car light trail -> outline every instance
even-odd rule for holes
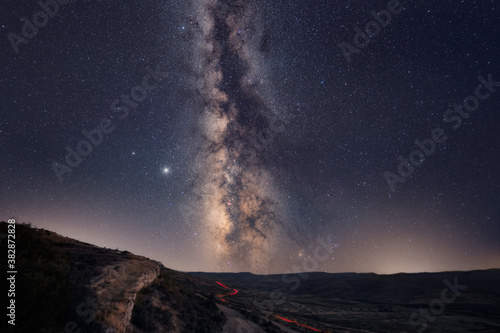
[[[287,322],[296,324],[297,325],[311,330],[317,332],[323,332],[320,330],[316,329],[309,326],[298,323],[296,320],[293,320],[293,321],[277,315],[274,316],[279,319]]]
[[[323,332],[320,330],[316,329],[309,326],[305,325],[299,323],[295,320],[286,319],[286,318],[276,315],[274,315],[277,319],[298,325],[298,326],[306,328],[316,332]],[[216,282],[216,283],[224,288],[228,289],[232,289],[233,291],[232,293],[223,295],[218,295],[221,301],[226,302],[228,302],[227,301],[223,299],[223,297],[235,295],[238,293],[238,290],[228,287],[221,283],[217,281]]]
[[[233,291],[232,293],[223,295],[217,295],[220,299],[221,301],[226,302],[227,302],[227,301],[223,299],[223,297],[236,295],[238,292],[238,290],[231,288],[228,287],[219,282],[216,281],[216,283],[223,287],[227,289],[232,289]]]

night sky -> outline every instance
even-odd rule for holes
[[[0,89],[0,221],[12,218],[99,246],[134,252],[162,262],[166,267],[184,271],[247,271],[265,273],[312,270],[332,272],[365,272],[388,273],[500,268],[500,134],[500,4],[496,1],[352,1],[272,0],[108,1],[66,0],[43,0],[45,11],[37,1],[3,0],[0,5],[1,64]]]

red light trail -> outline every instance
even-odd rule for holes
[[[226,286],[221,283],[216,281],[216,283],[223,287],[227,289],[232,289],[233,291],[232,293],[224,295],[217,295],[220,299],[221,301],[226,302],[227,302],[227,301],[223,299],[223,297],[236,295],[238,292],[238,290],[230,288]]]
[[[274,315],[275,317],[279,319],[290,323],[294,323],[299,326],[304,327],[311,330],[318,332],[322,332],[322,331],[299,323],[295,320],[290,320],[277,315]]]
[[[274,315],[276,318],[287,322],[296,324],[297,325],[311,330],[317,332],[323,332],[320,330],[316,329],[309,326],[298,323],[296,320],[293,320],[293,321],[277,315]],[[221,301],[226,302],[228,302],[221,297],[223,297],[235,295],[239,292],[237,291],[239,290],[233,289],[233,292],[229,294],[223,295],[218,295]],[[216,283],[223,287],[227,289],[232,289],[219,282],[216,281]]]

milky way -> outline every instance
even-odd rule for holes
[[[284,122],[277,117],[271,100],[263,87],[264,78],[262,74],[262,50],[266,47],[265,26],[261,21],[257,1],[226,1],[204,0],[195,5],[196,21],[195,27],[196,35],[193,46],[198,57],[194,61],[197,78],[199,132],[196,141],[197,158],[195,163],[198,176],[195,188],[199,202],[201,222],[207,232],[207,242],[211,248],[220,268],[229,267],[233,269],[239,266],[257,270],[265,268],[284,229],[278,190],[269,171],[268,158],[265,146],[270,144],[271,132],[283,132]]]
[[[284,0],[75,1],[59,7],[59,12],[31,38],[23,35],[24,22],[43,15],[37,1],[0,1],[1,31],[4,40],[0,85],[0,220],[15,219],[92,244],[129,251],[162,262],[166,267],[183,271],[243,271],[278,274],[291,271],[366,272],[384,273],[484,269],[497,267],[500,260],[499,155],[500,88],[467,117],[455,131],[443,119],[444,112],[474,93],[480,76],[500,82],[499,54],[500,1],[429,2],[400,0],[403,10],[358,53],[348,63],[340,46],[354,41],[358,29],[376,25],[389,2]],[[397,169],[397,156],[410,156],[416,139],[423,140],[439,125],[448,137],[405,183],[398,183],[394,194],[388,186],[383,172]],[[59,182],[51,163],[65,160],[69,146],[74,150],[103,119],[109,119],[116,128]],[[165,73],[164,80],[142,100],[124,120],[111,108],[113,101],[125,99],[138,89],[148,67]],[[316,247],[330,240],[331,256],[312,266]],[[7,38],[12,33],[28,39],[15,49]]]

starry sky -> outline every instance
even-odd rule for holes
[[[137,253],[162,262],[166,267],[184,271],[248,271],[256,273],[278,273],[294,271],[361,272],[389,273],[500,268],[500,163],[498,126],[500,122],[500,3],[493,1],[417,1],[209,0],[41,1],[4,0],[0,5],[1,64],[0,89],[0,220],[12,218],[93,244]]]

